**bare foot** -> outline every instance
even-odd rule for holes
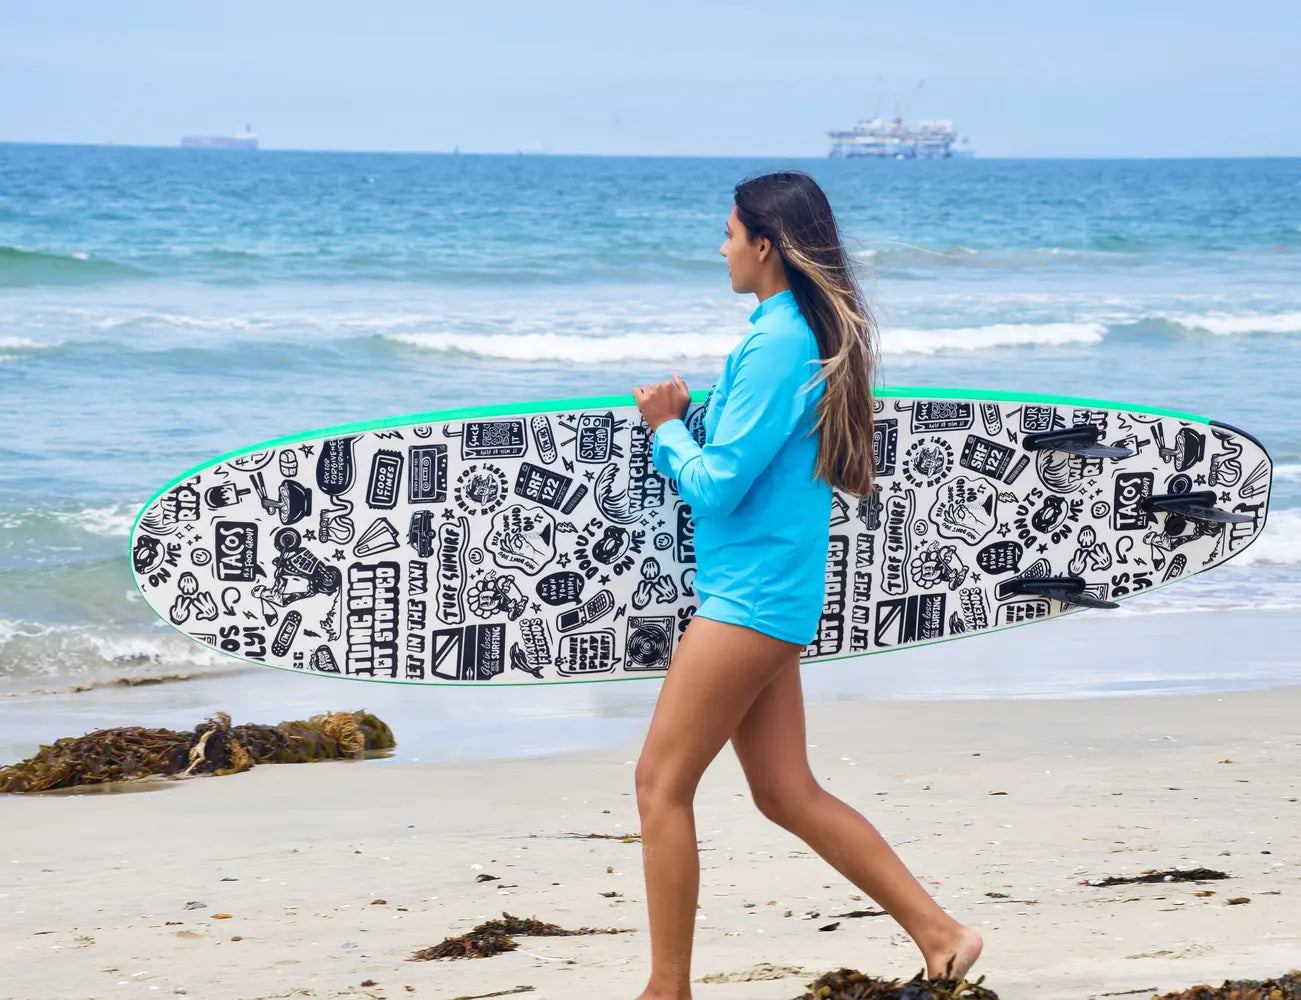
[[[927,966],[927,977],[933,979],[940,978],[962,980],[980,956],[983,946],[983,939],[979,933],[969,927],[962,927],[956,937],[934,952],[925,955]]]
[[[643,993],[638,996],[636,1000],[692,1000],[690,992],[681,994],[670,992],[655,992],[647,988]]]

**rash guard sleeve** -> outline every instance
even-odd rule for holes
[[[809,363],[805,338],[780,331],[758,330],[741,347],[712,440],[701,449],[680,418],[662,423],[655,433],[652,456],[656,469],[677,482],[679,493],[695,512],[725,516],[733,511],[793,432],[804,411],[804,385],[818,369]]]

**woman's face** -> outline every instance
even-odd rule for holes
[[[735,203],[725,224],[726,235],[719,252],[727,261],[733,291],[740,294],[755,292],[758,277],[761,271],[760,249],[770,249],[768,240],[751,241],[748,231],[739,219]]]

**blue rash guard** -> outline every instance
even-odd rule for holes
[[[679,493],[692,509],[697,569],[694,586],[701,600],[697,616],[750,628],[784,641],[804,645],[813,640],[823,605],[832,493],[830,485],[814,478],[818,435],[811,435],[824,384],[805,389],[806,383],[820,371],[818,344],[790,289],[763,300],[749,318],[753,328],[730,354],[705,406],[705,447],[699,447],[680,418],[661,423],[654,436],[653,461],[657,471],[676,481]]]

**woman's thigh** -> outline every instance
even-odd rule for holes
[[[816,791],[818,786],[808,764],[805,714],[798,655],[794,662],[783,668],[759,694],[731,737],[734,749],[741,764],[756,803],[764,813],[775,815],[787,804],[796,803]]]
[[[798,662],[799,647],[747,628],[696,616],[687,627],[662,685],[639,762],[637,777],[639,789],[692,794],[701,776],[767,685],[793,658]]]

